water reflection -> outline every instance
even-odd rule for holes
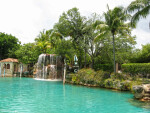
[[[150,102],[145,102],[134,99],[130,99],[128,100],[131,105],[141,108],[149,109],[150,111]]]

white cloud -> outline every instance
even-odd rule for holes
[[[150,43],[150,33],[145,31],[142,29],[139,28],[134,30],[133,31],[132,33],[137,36],[137,40],[136,38],[137,43],[136,48],[142,49],[140,48],[142,48],[142,44],[143,45]]]
[[[136,48],[137,48],[141,49],[142,47],[142,45],[144,45],[148,43],[150,43],[150,31],[149,22],[150,14],[148,17],[144,19],[140,19],[140,20],[137,25],[137,28],[133,30],[132,34],[137,36],[137,40],[136,38],[137,43]]]
[[[79,8],[79,10],[83,16],[88,16],[95,12],[99,14],[102,14],[107,9],[106,6],[108,4],[112,10],[115,6],[121,6],[119,5],[127,6],[132,0],[0,0],[0,15],[1,13],[0,22],[0,32],[10,33],[18,38],[23,43],[33,42],[36,37],[39,33],[41,31],[44,29],[48,29],[52,28],[55,23],[58,22],[59,17],[63,12],[75,7]],[[137,34],[138,36],[137,37],[138,45],[142,43],[143,44],[145,44],[145,40],[138,38],[141,37],[147,37],[149,34],[147,29],[144,33],[145,28],[141,27],[144,24],[139,24],[139,26],[135,31],[134,29],[133,34]],[[146,42],[150,42],[150,40],[146,40]],[[142,35],[140,34],[144,34],[144,36]],[[145,22],[145,21],[146,20],[142,21]]]

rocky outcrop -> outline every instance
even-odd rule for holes
[[[140,99],[142,101],[150,101],[150,84],[142,84],[144,85],[139,85],[133,86],[133,92],[136,99]]]

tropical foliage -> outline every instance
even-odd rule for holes
[[[128,8],[128,12],[134,13],[134,14],[131,20],[132,26],[136,27],[135,26],[136,24],[141,18],[145,18],[149,15],[150,11],[150,0],[136,0],[132,2],[131,3],[128,7],[127,10]]]
[[[140,83],[136,81],[130,81],[131,78],[126,76],[127,75],[123,74],[110,75],[110,73],[100,70],[95,72],[94,70],[89,68],[88,69],[82,68],[84,69],[79,70],[79,72],[74,74],[69,74],[67,77],[67,82],[75,84],[83,85],[88,86],[100,87],[107,88],[115,89],[119,90],[126,91],[132,90],[132,86]]]
[[[78,8],[72,8],[67,11],[62,13],[60,17],[58,22],[54,25],[52,29],[46,30],[41,31],[37,37],[35,38],[35,42],[22,45],[20,45],[18,39],[10,35],[3,33],[0,34],[0,60],[5,58],[10,57],[18,58],[21,62],[26,63],[36,63],[39,55],[43,53],[48,54],[57,54],[61,56],[66,59],[68,64],[71,66],[73,65],[73,55],[77,55],[79,63],[80,68],[87,67],[93,68],[91,69],[108,71],[109,72],[116,71],[115,64],[120,62],[120,64],[134,62],[145,63],[150,62],[149,57],[149,44],[143,46],[142,50],[135,49],[134,45],[136,44],[136,36],[132,36],[131,32],[132,28],[130,22],[135,23],[142,17],[146,17],[149,13],[149,0],[135,0],[126,8],[120,7],[116,7],[111,10],[107,4],[107,11],[102,14],[104,15],[99,15],[95,13],[88,17],[82,16]],[[131,18],[131,15],[127,12],[132,12],[136,14]]]
[[[0,60],[10,57],[16,58],[16,55],[14,53],[20,46],[20,42],[19,41],[16,37],[11,35],[12,34],[9,35],[4,33],[0,33]]]
[[[135,63],[150,63],[150,44],[145,44],[147,45],[142,45],[142,49],[137,49],[132,52],[132,57],[130,58],[130,62]]]
[[[147,76],[145,75],[150,74],[150,63],[130,63],[126,64],[123,64],[122,67],[123,72],[125,72],[131,75],[132,76],[140,75],[140,74],[144,76]]]
[[[128,23],[124,23],[128,20],[126,19],[129,19],[130,15],[126,14],[126,12],[123,7],[116,7],[112,10],[111,11],[107,5],[108,9],[109,10],[105,13],[104,14],[105,21],[101,23],[97,26],[97,29],[101,32],[96,36],[96,40],[98,38],[103,38],[109,35],[112,35],[113,43],[113,49],[114,65],[114,73],[116,73],[116,68],[115,66],[116,64],[115,61],[116,63],[115,58],[115,36],[116,38],[119,37],[123,37],[125,36],[126,38],[131,37],[130,34],[130,27]]]
[[[15,53],[17,57],[18,59],[19,57],[19,61],[26,64],[29,63],[36,63],[39,55],[39,51],[36,49],[36,45],[33,43],[28,43],[23,45],[15,52]]]

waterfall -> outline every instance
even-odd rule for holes
[[[36,70],[38,70],[36,74],[36,78],[43,79],[60,79],[62,78],[62,74],[57,72],[58,71],[62,70],[62,68],[61,57],[58,57],[54,54],[43,54],[39,55],[39,56],[37,64],[38,69]],[[58,68],[59,66],[59,70]]]
[[[43,63],[43,70],[42,68],[43,76],[43,80],[45,75],[44,65]]]
[[[48,66],[46,66],[45,71],[45,75],[47,75],[47,72]],[[44,78],[45,80],[45,77]]]

